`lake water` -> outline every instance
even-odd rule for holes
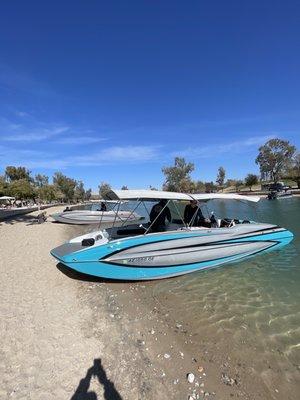
[[[293,232],[295,237],[292,243],[278,251],[254,257],[248,260],[214,269],[156,282],[152,288],[152,294],[176,319],[189,325],[191,333],[221,346],[230,356],[248,364],[269,388],[274,387],[276,379],[284,380],[286,383],[299,381],[300,369],[300,197],[273,201],[263,200],[249,207],[242,204],[237,205],[230,202],[215,202],[209,207],[222,215],[235,216],[277,224],[286,228]]]
[[[285,227],[295,234],[293,242],[280,250],[261,255],[236,263],[175,278],[146,283],[145,289],[173,319],[189,326],[189,333],[193,336],[205,341],[207,347],[211,345],[212,351],[226,354],[239,365],[244,365],[255,374],[272,392],[278,384],[288,392],[294,391],[290,398],[295,398],[295,382],[300,387],[300,197],[272,201],[262,200],[258,203],[245,204],[240,202],[214,201],[202,207],[202,212],[208,216],[212,210],[216,216],[232,217],[272,223]],[[141,205],[136,211],[140,214],[146,216],[145,208]],[[130,209],[134,204],[126,203],[121,208]]]

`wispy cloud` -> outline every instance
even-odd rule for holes
[[[113,165],[125,163],[127,164],[148,162],[154,160],[158,157],[159,153],[158,147],[154,146],[115,146],[113,147],[108,147],[98,152],[91,153],[84,155],[79,155],[71,157],[67,157],[55,160],[48,160],[49,162],[42,160],[36,162],[38,163],[42,161],[43,165],[48,165],[48,168],[51,168],[50,165],[54,165],[56,169],[58,164],[63,168],[73,166],[80,166],[85,167],[90,166]]]
[[[27,143],[47,141],[47,145],[52,140],[59,144],[76,145],[80,145],[98,143],[107,139],[103,137],[99,137],[95,131],[79,127],[72,127],[66,124],[60,123],[48,123],[38,120],[31,115],[24,111],[17,111],[13,113],[18,117],[12,119],[8,119],[4,117],[0,117],[0,137],[3,142],[12,142],[26,145]]]
[[[94,166],[126,164],[138,164],[156,160],[160,154],[158,146],[148,146],[117,146],[107,147],[97,152],[90,153],[71,156],[66,156],[66,152],[62,154],[50,154],[44,151],[43,152],[26,150],[13,150],[0,145],[0,166],[3,167],[10,164],[15,165],[23,165],[31,169],[39,168],[52,169],[65,169],[63,168],[78,166],[83,167]]]
[[[67,126],[58,126],[50,128],[35,128],[31,130],[27,128],[24,129],[23,126],[17,126],[14,130],[14,132],[10,131],[5,136],[5,132],[0,132],[1,137],[3,134],[2,140],[6,141],[15,142],[29,142],[46,140],[68,131],[71,128]]]
[[[55,143],[61,144],[72,145],[86,145],[93,144],[105,141],[108,139],[103,137],[87,136],[83,135],[81,136],[76,136],[60,138],[56,140],[55,139]]]
[[[220,144],[216,144],[207,146],[201,146],[191,147],[171,153],[173,157],[177,156],[188,157],[193,159],[202,158],[208,158],[223,154],[234,154],[246,152],[245,151],[253,146],[254,148],[263,144],[270,139],[276,137],[273,135],[266,135],[262,136],[257,136],[248,138],[243,140]]]
[[[19,117],[23,118],[26,117],[30,117],[30,114],[24,111],[15,111],[16,116]]]

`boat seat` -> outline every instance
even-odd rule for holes
[[[174,224],[183,225],[183,223],[182,219],[178,218],[180,219],[174,218],[172,220],[173,225]]]
[[[84,246],[93,246],[95,243],[95,239],[93,238],[86,238],[82,240],[81,245]]]
[[[145,229],[141,227],[137,227],[139,228],[133,228],[129,229],[123,228],[125,229],[118,229],[117,231],[117,235],[121,235],[119,236],[126,235],[130,235],[128,236],[135,235],[140,235],[145,233]]]

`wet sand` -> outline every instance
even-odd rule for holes
[[[104,399],[108,400],[163,399],[194,399],[198,398],[225,399],[239,398],[252,399],[282,399],[282,392],[275,387],[267,387],[253,377],[250,369],[230,357],[230,350],[226,348],[226,338],[219,344],[219,337],[195,337],[190,326],[176,319],[176,314],[170,314],[163,302],[163,297],[157,298],[154,294],[156,282],[130,283],[106,282],[76,274],[57,264],[49,253],[51,249],[79,233],[92,228],[78,228],[50,222],[39,225],[32,223],[32,214],[17,219],[0,223],[1,240],[0,244],[2,287],[0,294],[1,325],[0,329],[1,349],[0,371],[1,377],[0,398],[27,399]],[[290,391],[284,398],[294,400],[296,392]],[[187,379],[187,373],[194,373],[194,380],[190,384]]]

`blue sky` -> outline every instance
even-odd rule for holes
[[[34,173],[40,172],[50,175],[59,170],[95,189],[101,181],[109,181],[114,188],[126,184],[131,188],[159,187],[163,181],[161,167],[171,164],[177,154],[195,163],[196,168],[193,177],[202,180],[215,180],[218,166],[224,166],[229,178],[241,178],[250,172],[259,172],[254,162],[258,147],[271,137],[281,137],[300,147],[300,115],[299,111],[300,77],[300,1],[247,1],[129,1],[44,1],[8,1],[1,4],[0,23],[0,174],[7,165],[25,165]]]

